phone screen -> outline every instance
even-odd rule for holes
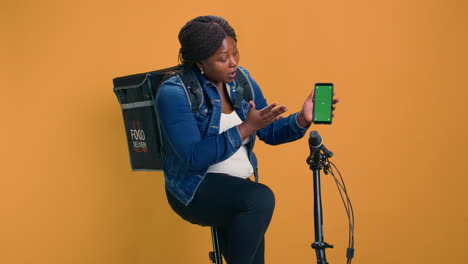
[[[316,124],[332,124],[332,108],[333,92],[333,88],[334,88],[332,83],[318,83],[315,85],[314,106],[314,118],[313,122]]]

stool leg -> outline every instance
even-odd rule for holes
[[[212,262],[213,263],[218,264],[222,264],[222,258],[220,250],[218,233],[218,229],[216,227],[212,226],[211,228],[213,247],[213,252],[210,252],[210,259]]]

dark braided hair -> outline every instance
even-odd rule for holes
[[[179,53],[179,60],[185,70],[187,70],[194,66],[196,62],[202,61],[212,56],[219,48],[226,37],[232,37],[237,42],[235,31],[224,18],[217,16],[210,16],[200,16],[191,20],[184,25],[180,31],[178,36],[181,47]]]

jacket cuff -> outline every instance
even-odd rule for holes
[[[226,133],[227,138],[232,147],[236,150],[240,148],[242,145],[242,139],[240,133],[238,129],[238,126],[235,126],[225,131]]]
[[[292,120],[294,120],[294,122],[290,122],[294,124],[291,124],[291,126],[294,131],[301,134],[304,134],[310,126],[312,124],[310,124],[306,127],[304,127],[300,126],[298,120],[297,121],[299,112],[295,113],[294,112]]]

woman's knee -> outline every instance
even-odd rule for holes
[[[272,213],[274,209],[275,205],[275,197],[273,192],[268,186],[261,184],[256,184],[255,188],[252,189],[247,196],[247,205],[249,209],[254,210],[261,211],[267,213]]]

